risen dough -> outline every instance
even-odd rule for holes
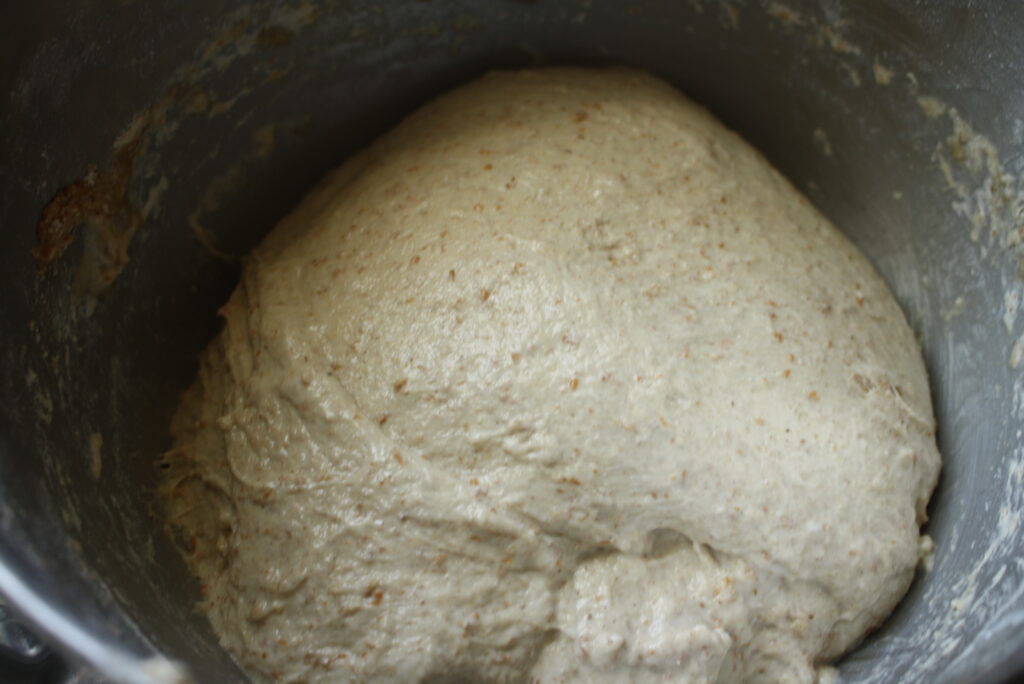
[[[202,357],[201,372],[176,417],[168,488],[171,517],[192,551],[187,558],[205,587],[205,610],[223,642],[256,678],[292,681],[413,681],[423,679],[579,681],[815,681],[820,670],[883,620],[907,589],[918,560],[919,529],[939,467],[927,381],[916,341],[884,283],[855,249],[749,146],[665,83],[632,70],[551,69],[491,75],[433,101],[334,173],[267,237],[248,259],[241,283],[224,308],[225,329]]]

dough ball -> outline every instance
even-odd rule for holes
[[[885,284],[850,243],[750,146],[664,82],[636,71],[561,68],[491,74],[428,104],[327,178],[248,257],[240,285],[223,309],[224,329],[207,351],[173,426],[176,443],[167,484],[171,520],[188,543],[188,560],[205,588],[204,608],[223,643],[260,681],[579,681],[806,682],[883,620],[905,593],[918,563],[919,531],[940,464],[925,369],[913,335]]]

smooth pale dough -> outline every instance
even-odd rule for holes
[[[205,591],[204,608],[223,643],[257,681],[815,682],[835,674],[826,666],[882,621],[908,588],[919,559],[919,527],[940,466],[926,374],[915,338],[887,287],[853,246],[751,147],[665,83],[635,70],[559,69],[493,73],[428,104],[328,177],[248,258],[240,285],[222,310],[226,327],[201,358],[201,371],[176,416],[167,490],[171,516]]]

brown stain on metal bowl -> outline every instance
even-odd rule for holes
[[[139,112],[115,142],[108,165],[90,165],[83,177],[59,189],[43,209],[36,225],[36,245],[32,252],[39,276],[45,276],[81,233],[86,241],[73,286],[73,297],[85,301],[87,314],[129,263],[129,248],[131,241],[156,209],[170,181],[158,174],[147,173],[142,164],[168,142],[182,119],[189,116],[209,116],[227,111],[236,99],[252,92],[252,86],[242,86],[232,98],[218,101],[205,85],[206,77],[223,69],[234,60],[251,52],[252,48],[275,49],[293,43],[301,29],[314,21],[320,11],[307,0],[301,0],[293,6],[278,6],[261,22],[248,17],[231,22],[198,50],[197,60],[185,65],[155,103]],[[266,156],[273,142],[257,140],[260,157]],[[287,70],[275,69],[264,75],[267,81],[278,80]]]
[[[290,43],[296,39],[297,35],[295,31],[289,28],[278,25],[270,25],[261,29],[257,35],[257,42],[261,48],[271,49],[281,47]]]
[[[42,211],[36,226],[37,244],[33,251],[39,277],[45,276],[52,265],[59,260],[80,233],[84,234],[84,244],[72,288],[72,298],[83,305],[88,315],[128,264],[130,243],[157,205],[168,184],[166,177],[151,181],[140,198],[133,191],[133,183],[140,161],[152,142],[154,129],[166,122],[166,96],[158,106],[146,110],[136,116],[114,143],[111,161],[105,170],[91,165],[84,177],[60,189]]]
[[[85,224],[115,229],[119,225],[131,225],[137,220],[138,212],[133,206],[128,196],[128,187],[140,148],[140,142],[135,138],[116,150],[110,168],[100,171],[93,165],[83,178],[60,189],[43,210],[36,227],[37,245],[33,252],[39,274],[43,274],[51,264],[60,258],[72,242],[79,228]]]

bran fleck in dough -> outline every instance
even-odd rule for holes
[[[249,256],[241,283],[222,310],[225,328],[202,356],[200,373],[177,413],[166,488],[171,522],[188,542],[188,561],[205,588],[204,609],[222,642],[257,680],[293,681],[810,682],[829,677],[827,665],[883,620],[906,591],[919,561],[919,528],[940,467],[925,369],[913,335],[886,285],[848,241],[748,145],[664,82],[636,71],[564,69],[493,73],[431,102],[328,177]]]

